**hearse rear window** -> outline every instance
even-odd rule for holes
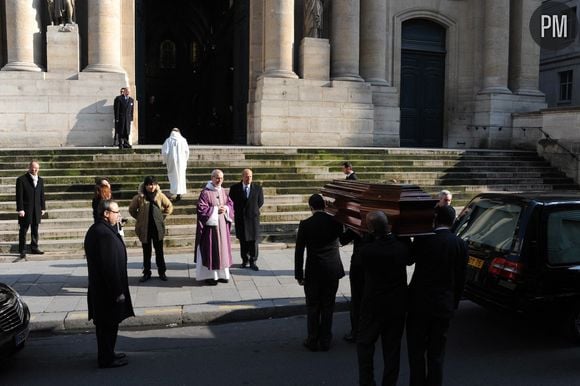
[[[555,265],[560,265],[580,262],[580,210],[569,210],[565,211],[560,211],[551,213],[548,218],[547,237],[548,263]]]
[[[461,218],[457,230],[457,234],[464,240],[501,251],[508,251],[511,247],[518,221],[522,208],[520,205],[487,199],[481,199],[473,205],[468,208],[468,212]]]

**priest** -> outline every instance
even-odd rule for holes
[[[209,285],[217,285],[218,282],[227,283],[230,278],[229,268],[232,264],[232,257],[230,231],[234,216],[233,203],[228,194],[222,187],[224,176],[222,170],[214,169],[211,174],[211,179],[200,194],[197,206],[197,224],[195,246],[196,280],[203,280]]]

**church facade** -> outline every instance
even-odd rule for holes
[[[0,0],[0,66],[0,141],[3,148],[57,146],[111,146],[113,133],[113,98],[127,85],[137,101],[132,136],[133,144],[161,143],[172,127],[179,127],[191,144],[231,144],[295,146],[381,146],[467,148],[511,148],[517,142],[528,115],[546,108],[545,96],[538,90],[540,49],[529,32],[529,21],[541,0],[237,0],[122,0],[76,0],[74,24],[51,25],[44,1]]]

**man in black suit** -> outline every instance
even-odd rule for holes
[[[131,148],[129,141],[130,132],[131,130],[131,122],[133,121],[134,103],[134,99],[129,96],[129,88],[125,87],[121,89],[121,95],[117,96],[114,101],[115,133],[118,139],[118,145],[120,149],[125,148]]]
[[[381,339],[384,368],[382,385],[396,385],[399,373],[401,340],[405,323],[407,296],[407,281],[406,268],[411,260],[410,250],[407,245],[397,240],[393,234],[389,232],[388,220],[386,215],[381,211],[369,212],[366,218],[367,223],[374,240],[365,244],[361,249],[360,256],[364,271],[364,291],[362,301],[357,339],[357,349],[359,369],[359,385],[375,385],[374,376],[374,358],[375,344],[380,335]]]
[[[128,283],[127,268],[127,257],[126,248],[122,238],[117,231],[116,225],[121,219],[119,208],[117,203],[111,200],[104,200],[99,203],[97,211],[98,219],[89,229],[85,237],[84,246],[88,269],[88,291],[87,295],[89,318],[95,324],[98,349],[98,365],[102,368],[119,367],[128,364],[125,353],[114,353],[119,323],[125,319],[134,315]]]
[[[345,275],[339,252],[339,237],[342,232],[342,225],[335,221],[333,217],[324,212],[325,205],[323,197],[317,193],[309,197],[309,206],[313,214],[307,219],[300,222],[297,235],[295,254],[295,278],[299,284],[304,286],[307,310],[307,326],[308,336],[304,343],[307,348],[312,351],[320,350],[325,351],[329,350],[332,337],[332,323],[335,300],[339,279]],[[307,256],[304,271],[304,252],[306,248]]]
[[[357,180],[357,178],[356,174],[353,170],[351,162],[346,161],[348,162],[343,162],[342,166],[343,170],[343,172],[346,176],[346,180]]]
[[[39,169],[39,164],[35,159],[29,163],[28,172],[16,179],[16,209],[18,213],[19,231],[19,254],[21,259],[26,257],[25,249],[26,237],[29,226],[31,229],[31,253],[36,254],[43,254],[44,252],[38,248],[38,229],[42,216],[46,211],[43,179],[38,175]]]
[[[263,205],[264,199],[262,187],[256,184],[252,184],[253,174],[250,169],[244,169],[242,173],[242,181],[231,186],[230,191],[230,197],[234,204],[234,215],[236,236],[240,244],[240,252],[242,260],[242,268],[249,267],[255,271],[259,270],[256,261],[258,257],[258,248],[260,233],[260,209]]]
[[[465,274],[468,252],[466,245],[463,240],[450,231],[455,218],[455,210],[450,206],[435,207],[434,234],[415,238],[412,252],[415,263],[415,269],[409,289],[409,306],[407,322],[407,337],[411,386],[430,385],[442,385],[443,365],[447,333],[454,310],[458,307],[465,280]]]

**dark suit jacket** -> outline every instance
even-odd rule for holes
[[[343,228],[341,224],[335,221],[333,217],[324,212],[315,212],[312,216],[307,219],[300,222],[296,241],[295,256],[295,278],[298,280],[334,280],[339,279],[345,275],[344,269],[340,258],[339,245],[338,239],[342,232]],[[307,252],[305,272],[303,269],[304,254],[305,248]]]
[[[116,227],[113,227],[100,218],[96,223],[90,227],[85,237],[84,244],[85,253],[87,260],[89,280],[87,299],[88,303],[89,317],[95,324],[114,325],[118,324],[123,320],[134,315],[128,283],[127,268],[127,257],[125,245],[121,237],[118,233]],[[120,303],[116,302],[117,297],[122,294],[125,296],[125,301]]]
[[[114,110],[115,126],[115,130],[117,134],[124,134],[128,135],[130,132],[131,126],[130,126],[133,119],[134,105],[134,99],[129,96],[126,101],[124,95],[120,95],[114,98]]]
[[[16,210],[18,211],[25,210],[25,217],[19,217],[19,224],[32,224],[33,218],[38,225],[41,221],[41,211],[46,209],[45,202],[44,185],[43,180],[39,175],[36,189],[34,186],[32,178],[29,173],[27,173],[17,178],[16,183]]]
[[[355,172],[351,173],[350,175],[346,176],[346,180],[357,180],[357,177]]]
[[[389,234],[364,245],[361,249],[360,254],[365,274],[364,285],[364,291],[361,309],[361,313],[378,317],[387,316],[400,316],[406,314],[407,300],[407,282],[406,267],[411,263],[411,255],[409,247],[396,239],[393,235]]]
[[[410,284],[410,312],[423,313],[442,318],[451,318],[459,303],[465,280],[465,273],[468,254],[467,247],[463,240],[447,229],[435,230],[435,235],[416,237],[412,247],[412,254],[416,265],[412,280]]]
[[[260,232],[260,209],[263,205],[264,201],[263,191],[261,186],[253,183],[250,186],[250,192],[247,199],[243,189],[243,183],[239,182],[230,187],[229,195],[234,204],[234,215],[236,236],[239,240],[246,241],[259,240]]]

